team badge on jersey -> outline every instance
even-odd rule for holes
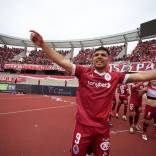
[[[78,154],[79,152],[79,148],[78,144],[74,144],[72,149],[74,154]]]
[[[111,79],[111,75],[108,73],[107,72],[104,76],[104,78],[108,81],[112,80]]]
[[[100,144],[100,148],[104,151],[105,151],[109,150],[110,146],[110,144],[109,140],[105,139],[107,140],[105,140]]]

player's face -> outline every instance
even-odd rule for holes
[[[96,51],[93,55],[93,64],[96,69],[101,70],[105,69],[105,68],[107,65],[109,61],[109,57],[106,51],[102,50],[98,50],[100,51]]]

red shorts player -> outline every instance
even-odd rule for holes
[[[146,103],[144,115],[143,128],[142,139],[144,140],[148,140],[147,134],[147,130],[149,123],[149,122],[152,118],[154,120],[155,132],[155,136],[156,134],[156,80],[154,81],[150,81],[148,85],[146,96]]]
[[[139,119],[141,111],[142,103],[142,96],[145,92],[143,83],[141,81],[140,83],[136,83],[132,84],[131,89],[131,93],[129,107],[129,121],[130,129],[130,133],[133,133],[135,129],[136,130],[140,130],[140,126],[138,124]]]
[[[93,61],[93,66],[87,67],[89,66],[76,65],[72,64],[69,60],[66,60],[63,56],[59,54],[53,49],[49,48],[47,44],[44,41],[41,35],[35,31],[31,31],[31,40],[45,52],[51,60],[63,68],[69,73],[73,74],[78,78],[79,82],[79,86],[77,90],[76,100],[77,106],[76,123],[73,137],[71,154],[74,156],[85,156],[88,150],[88,148],[92,147],[93,152],[95,156],[109,156],[110,145],[109,130],[108,121],[109,123],[109,116],[111,112],[112,106],[112,100],[116,89],[118,84],[128,82],[126,83],[137,81],[144,81],[154,79],[156,79],[156,70],[132,74],[126,74],[116,71],[110,71],[108,67],[109,59],[109,52],[107,48],[101,47],[97,48],[93,54],[92,63]]]
[[[123,82],[125,78],[125,74],[123,73],[114,72],[100,73],[94,69],[89,67],[86,67],[79,65],[74,66],[73,74],[77,76],[79,80],[80,81],[79,86],[77,93],[77,98],[78,110],[76,116],[77,120],[73,137],[72,148],[72,153],[76,156],[77,154],[80,156],[84,156],[87,151],[88,147],[91,145],[94,154],[105,155],[109,155],[110,140],[109,135],[109,117],[112,107],[112,101],[115,91],[117,84],[115,81],[118,79],[119,81]],[[105,101],[104,99],[103,97],[105,97]]]
[[[119,84],[118,90],[119,96],[119,100],[116,112],[116,117],[117,119],[119,115],[119,111],[122,104],[124,105],[124,112],[122,118],[125,120],[127,120],[127,115],[126,117],[127,113],[128,103],[129,90],[128,85],[124,84],[120,85]]]

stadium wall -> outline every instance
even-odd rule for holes
[[[4,83],[0,83],[0,92],[5,93],[11,93],[15,94],[18,93],[27,94],[31,94],[48,95],[65,96],[75,96],[76,94],[76,87],[69,87],[53,86],[36,85],[19,84],[12,84]]]

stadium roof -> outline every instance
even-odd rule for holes
[[[46,43],[52,48],[75,48],[92,47],[106,45],[108,45],[122,43],[136,41],[140,40],[139,39],[139,29],[135,29],[135,30],[130,31],[118,34],[108,36],[93,38],[84,39],[74,40],[47,40]],[[35,47],[35,46],[30,40],[21,38],[14,37],[2,34],[0,34],[0,44],[10,45],[14,46],[31,47]],[[149,36],[148,38],[150,38]]]

